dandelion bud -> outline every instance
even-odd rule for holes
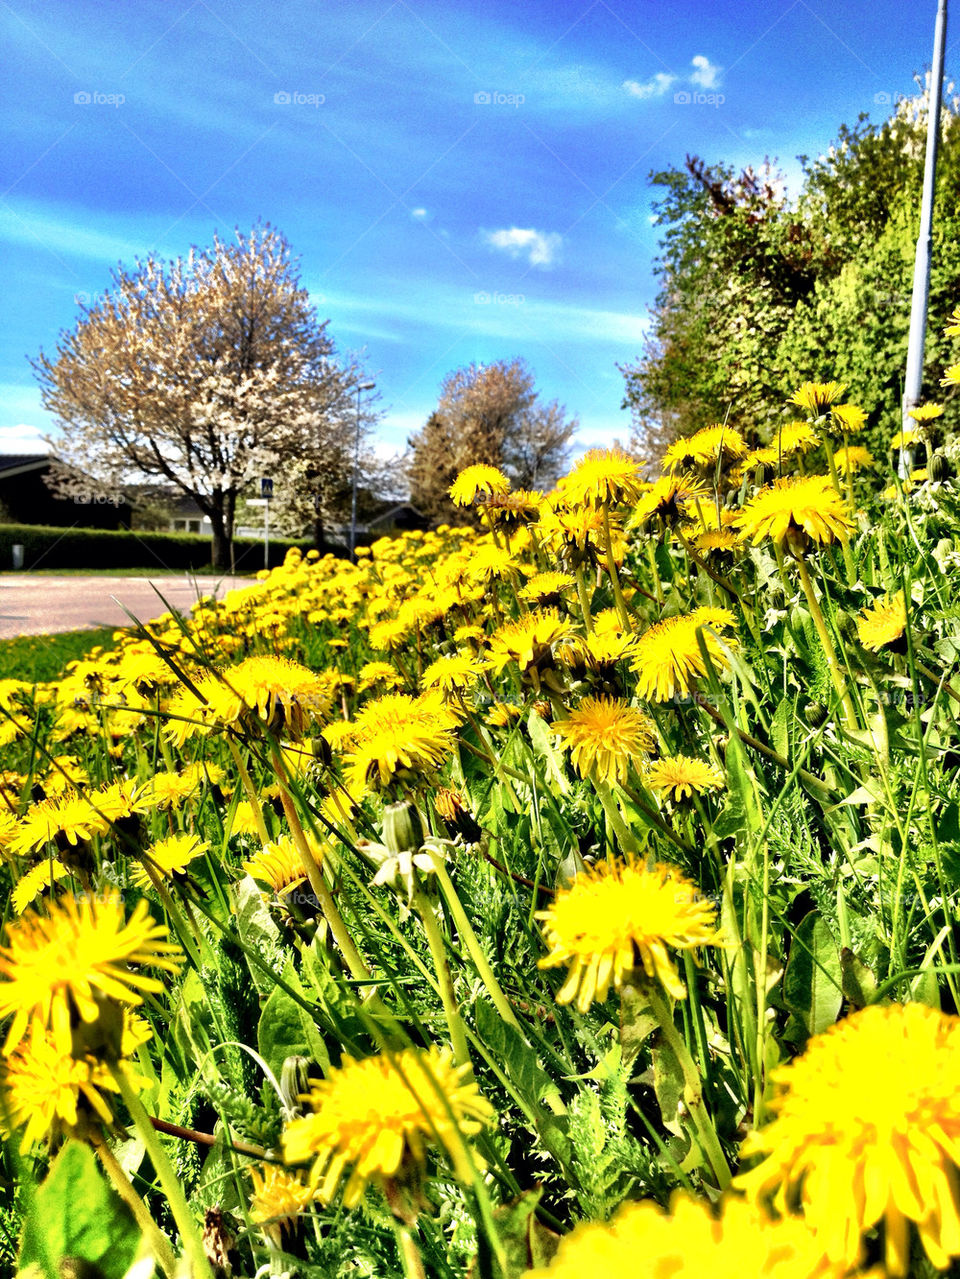
[[[929,478],[935,482],[942,482],[950,478],[951,470],[949,461],[943,453],[938,451],[933,454],[930,460],[929,467]]]
[[[297,1055],[285,1057],[280,1076],[280,1089],[285,1109],[292,1115],[298,1115],[302,1113],[301,1097],[308,1092],[310,1085],[308,1072],[310,1063],[307,1058]]]
[[[422,819],[416,806],[411,801],[402,801],[398,803],[386,805],[384,809],[383,836],[384,843],[391,853],[398,854],[419,849],[424,841],[424,831]]]

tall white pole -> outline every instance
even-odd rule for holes
[[[920,403],[929,294],[932,229],[942,96],[947,18],[947,0],[939,0],[936,22],[930,86],[926,150],[920,223],[916,247],[907,362],[904,387],[902,428],[905,432],[911,424],[908,411]],[[900,474],[903,479],[907,471],[906,449],[900,448]]]

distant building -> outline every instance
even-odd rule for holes
[[[78,527],[112,529],[129,528],[131,520],[131,506],[124,500],[101,497],[92,488],[89,499],[66,498],[54,494],[44,481],[55,459],[49,454],[0,454],[0,523],[16,523],[62,527]]]

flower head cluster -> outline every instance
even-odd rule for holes
[[[556,998],[560,1004],[576,1001],[577,1008],[584,1014],[593,1002],[605,1000],[611,987],[618,990],[641,968],[649,979],[659,981],[675,999],[687,995],[668,950],[691,950],[718,942],[714,905],[700,897],[696,887],[672,866],[629,861],[620,863],[605,862],[578,875],[569,889],[559,891],[549,909],[539,913],[549,952],[540,962],[541,968],[569,965],[568,975]]]
[[[31,1024],[51,1030],[57,1051],[69,1053],[76,1023],[95,1023],[106,1000],[127,1007],[141,1004],[141,991],[158,992],[164,988],[157,978],[132,969],[131,965],[177,971],[179,949],[166,941],[167,927],[155,923],[141,900],[127,920],[119,894],[100,898],[63,898],[51,905],[45,915],[30,912],[8,927],[7,943],[0,948],[0,1019],[13,1015],[2,1052],[7,1053],[21,1042]]]
[[[642,1257],[642,1273],[650,1279],[797,1279],[844,1279],[845,1267],[827,1261],[813,1232],[801,1217],[774,1219],[736,1198],[727,1196],[715,1214],[707,1203],[679,1193],[671,1201],[669,1213],[650,1200],[624,1204],[609,1222],[581,1224],[563,1238],[551,1264],[528,1272],[526,1279],[585,1279],[589,1276],[625,1276],[637,1273],[637,1260]]]
[[[695,681],[707,672],[698,637],[699,632],[710,657],[718,669],[726,668],[727,659],[716,633],[730,629],[736,621],[729,609],[702,607],[689,614],[668,619],[653,625],[638,638],[632,654],[632,666],[638,678],[638,693],[648,700],[663,702],[677,695],[690,693]]]
[[[582,777],[593,776],[605,782],[625,782],[632,765],[636,766],[647,758],[655,743],[655,728],[645,713],[621,700],[609,697],[588,697],[564,719],[551,725],[553,730],[559,734],[565,747],[570,750],[572,762]]]
[[[831,1260],[852,1267],[860,1260],[864,1232],[883,1222],[887,1272],[893,1275],[907,1274],[910,1223],[914,1224],[932,1264],[943,1269],[960,1248],[960,1020],[920,1004],[868,1006],[811,1040],[804,1054],[776,1073],[782,1091],[773,1104],[776,1119],[747,1139],[742,1154],[765,1156],[759,1165],[737,1180],[752,1202],[765,1202],[772,1196],[780,1212],[799,1206]]]
[[[780,478],[763,489],[745,505],[737,520],[744,537],[752,539],[755,544],[768,537],[780,545],[789,538],[808,538],[814,542],[828,544],[836,540],[847,541],[855,526],[846,505],[826,476]]]
[[[342,1066],[314,1085],[306,1099],[312,1112],[290,1122],[283,1131],[283,1152],[288,1164],[311,1163],[309,1184],[323,1202],[330,1202],[345,1175],[344,1203],[348,1208],[358,1204],[369,1182],[380,1184],[399,1175],[407,1164],[424,1165],[428,1145],[436,1144],[448,1154],[459,1177],[469,1181],[469,1168],[464,1155],[463,1138],[477,1134],[494,1114],[472,1080],[470,1065],[456,1066],[449,1051],[432,1047],[426,1051],[415,1049],[357,1060],[344,1054]]]

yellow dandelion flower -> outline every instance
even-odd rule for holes
[[[803,383],[800,388],[791,395],[788,402],[806,410],[816,417],[821,416],[835,401],[839,400],[846,390],[846,384],[833,381],[822,383],[809,381]]]
[[[209,841],[202,841],[194,834],[187,833],[170,836],[151,845],[147,852],[147,858],[151,869],[162,878],[182,874],[190,863],[202,856],[210,848]],[[138,863],[132,868],[132,879],[141,888],[146,890],[154,886],[145,865]]]
[[[831,408],[831,416],[843,433],[854,434],[862,430],[867,420],[867,414],[863,409],[852,403],[845,404],[834,404]]]
[[[59,859],[48,858],[33,867],[22,875],[14,886],[10,897],[12,909],[16,915],[22,915],[25,910],[37,897],[41,892],[49,889],[69,876],[71,872]]]
[[[612,503],[634,503],[645,489],[640,465],[619,448],[608,450],[591,450],[584,455],[565,479],[563,485],[563,499],[572,506],[578,505],[598,509]]]
[[[488,584],[495,581],[513,581],[519,576],[519,566],[515,557],[509,552],[489,541],[477,547],[471,557],[467,570],[467,576],[472,580]]]
[[[445,693],[466,689],[478,681],[488,666],[487,662],[468,653],[455,653],[439,657],[423,671],[421,682],[424,688],[438,687]]]
[[[493,466],[479,464],[471,466],[460,472],[449,491],[450,497],[454,504],[460,506],[469,506],[480,496],[501,496],[509,492],[510,486],[509,480],[501,471]]]
[[[523,709],[521,705],[499,702],[493,702],[485,717],[485,721],[490,727],[499,728],[504,728],[509,726],[521,717]]]
[[[866,448],[859,446],[846,446],[835,451],[835,463],[839,474],[845,476],[848,472],[855,473],[864,468],[872,468],[876,464],[873,456]]]
[[[270,656],[254,656],[224,670],[221,680],[210,681],[204,688],[213,719],[222,724],[241,724],[249,730],[257,726],[252,714],[259,717],[268,731],[295,739],[302,737],[313,723],[327,714],[333,701],[329,681],[290,659]]]
[[[650,788],[665,794],[673,793],[674,800],[679,801],[695,794],[700,794],[712,789],[722,789],[725,781],[717,768],[705,761],[681,755],[671,757],[664,757],[650,764],[646,770],[646,781]]]
[[[526,601],[536,603],[542,603],[553,600],[559,600],[564,594],[575,586],[575,579],[569,574],[552,570],[535,574],[519,591],[520,598]]]
[[[330,1202],[349,1167],[343,1198],[346,1208],[355,1207],[370,1182],[380,1185],[399,1174],[404,1166],[425,1164],[427,1143],[437,1143],[447,1152],[461,1181],[469,1180],[469,1169],[465,1163],[462,1138],[477,1134],[493,1117],[494,1111],[479,1093],[469,1064],[455,1065],[450,1051],[433,1046],[428,1050],[408,1049],[391,1056],[382,1055],[356,1060],[345,1054],[341,1066],[323,1080],[313,1084],[308,1098],[313,1112],[288,1123],[282,1137],[284,1156],[288,1164],[312,1161],[309,1184],[324,1202]]]
[[[492,664],[498,670],[502,670],[511,660],[523,670],[541,665],[552,657],[552,646],[572,637],[575,630],[573,623],[554,608],[543,608],[529,613],[506,623],[495,631],[490,641],[489,656]]]
[[[746,504],[736,521],[745,538],[751,538],[755,544],[768,536],[780,545],[789,537],[799,537],[802,533],[817,543],[830,543],[836,539],[846,542],[855,527],[847,507],[827,476],[780,478],[763,489]]]
[[[701,553],[724,552],[733,552],[740,548],[740,541],[736,534],[729,529],[711,529],[699,533],[694,540],[695,549]]]
[[[145,901],[139,901],[129,919],[125,919],[122,901],[118,894],[99,898],[62,898],[50,905],[46,916],[29,912],[8,927],[7,945],[0,946],[0,1019],[14,1015],[2,1050],[7,1053],[21,1041],[31,1021],[52,1030],[61,1049],[69,1052],[73,1017],[92,1024],[99,1016],[98,999],[107,999],[134,1006],[143,1002],[138,991],[160,992],[164,987],[158,979],[130,970],[130,963],[177,971],[179,949],[165,940],[169,931],[149,916]]]
[[[700,897],[696,886],[674,868],[659,862],[650,868],[645,862],[605,862],[577,875],[571,888],[559,891],[550,906],[536,916],[544,922],[545,940],[550,952],[538,962],[541,968],[569,965],[569,975],[555,998],[562,1005],[576,1000],[578,1010],[585,1014],[593,1002],[605,1000],[611,987],[618,991],[640,965],[649,979],[659,981],[673,998],[685,998],[686,991],[667,949],[691,951],[718,942],[715,908]]]
[[[886,646],[898,646],[905,651],[905,635],[907,620],[905,601],[901,594],[881,599],[863,611],[857,621],[858,638],[865,649],[875,652]]]
[[[688,438],[686,442],[689,458],[697,465],[703,468],[712,468],[721,460],[724,464],[744,458],[748,451],[748,446],[740,433],[732,427],[717,423],[700,430]]]
[[[846,1018],[809,1042],[805,1052],[773,1076],[783,1091],[773,1100],[774,1120],[747,1138],[741,1153],[765,1155],[761,1164],[736,1180],[751,1202],[765,1202],[772,1194],[780,1211],[796,1201],[832,1260],[854,1266],[860,1257],[862,1233],[883,1222],[887,1272],[894,1276],[908,1273],[910,1222],[914,1223],[932,1264],[941,1270],[960,1254],[960,1198],[957,1191],[960,1156],[960,1019],[919,1004],[874,1005]]]
[[[960,364],[954,364],[945,368],[943,377],[940,381],[940,385],[944,387],[956,385],[960,385]]]
[[[255,880],[268,886],[276,894],[284,893],[305,881],[306,875],[299,851],[291,836],[284,835],[273,842],[266,844],[249,859],[242,864],[243,870]]]
[[[262,1169],[252,1165],[249,1170],[254,1189],[249,1201],[250,1219],[262,1229],[277,1247],[281,1247],[283,1231],[292,1229],[296,1218],[307,1208],[313,1196],[299,1173],[292,1172],[276,1164],[264,1164]]]
[[[786,457],[795,454],[804,454],[817,448],[820,443],[819,438],[809,423],[801,421],[794,421],[781,427],[772,440],[771,447],[777,457]]]
[[[371,648],[381,651],[395,651],[404,647],[414,625],[412,619],[406,618],[391,618],[376,623],[369,630],[369,640]]]
[[[398,688],[402,682],[402,677],[395,667],[388,662],[378,661],[372,661],[365,664],[359,671],[359,677],[358,692],[364,692],[377,685],[382,685],[388,689]]]
[[[919,427],[908,427],[895,433],[891,439],[890,448],[894,450],[904,448],[908,448],[922,441],[923,437],[921,428]]]
[[[354,727],[355,732],[347,758],[348,776],[354,784],[388,786],[399,773],[418,773],[438,768],[452,752],[457,719],[436,690],[429,690],[416,698],[400,693],[387,695],[366,704],[357,716]]]
[[[562,739],[564,747],[570,751],[572,764],[583,777],[593,776],[607,783],[625,781],[631,768],[647,758],[655,743],[655,730],[649,718],[640,710],[619,699],[608,697],[588,697],[563,720],[553,723],[551,727]]]
[[[944,330],[944,336],[951,336],[960,335],[960,308],[955,308],[954,312],[948,317],[948,323]]]
[[[937,419],[944,414],[944,405],[935,403],[928,404],[915,407],[908,410],[908,416],[921,425]]]
[[[659,479],[638,499],[631,519],[640,527],[654,519],[660,519],[664,524],[671,525],[682,519],[688,518],[688,508],[709,497],[708,489],[696,480],[675,476],[667,476]]]
[[[638,1258],[643,1258],[643,1273],[653,1279],[810,1279],[844,1279],[845,1267],[827,1262],[815,1234],[801,1217],[788,1217],[775,1220],[733,1196],[724,1198],[715,1213],[708,1203],[678,1192],[672,1199],[668,1213],[651,1200],[625,1203],[608,1222],[582,1223],[562,1239],[551,1264],[528,1271],[523,1279],[587,1279],[596,1276],[623,1276],[636,1273]]]
[[[699,608],[690,614],[671,618],[655,624],[638,637],[632,659],[633,668],[638,677],[637,691],[643,699],[663,702],[679,694],[688,694],[696,680],[707,672],[697,637],[697,631],[701,632],[707,650],[716,667],[723,670],[729,662],[714,631],[726,631],[736,623],[732,613],[724,609]],[[732,639],[726,639],[727,646],[732,646]]]
[[[536,491],[516,490],[505,494],[492,494],[483,504],[481,518],[485,524],[510,528],[514,528],[536,522],[539,517],[540,505],[543,499],[543,494]]]
[[[84,1109],[107,1125],[113,1121],[112,1111],[101,1092],[118,1092],[118,1087],[107,1068],[86,1057],[76,1061],[69,1050],[64,1051],[51,1033],[35,1025],[29,1034],[7,1058],[0,1073],[0,1120],[2,1127],[13,1133],[22,1130],[20,1150],[23,1154],[42,1141],[71,1135],[82,1125]]]

